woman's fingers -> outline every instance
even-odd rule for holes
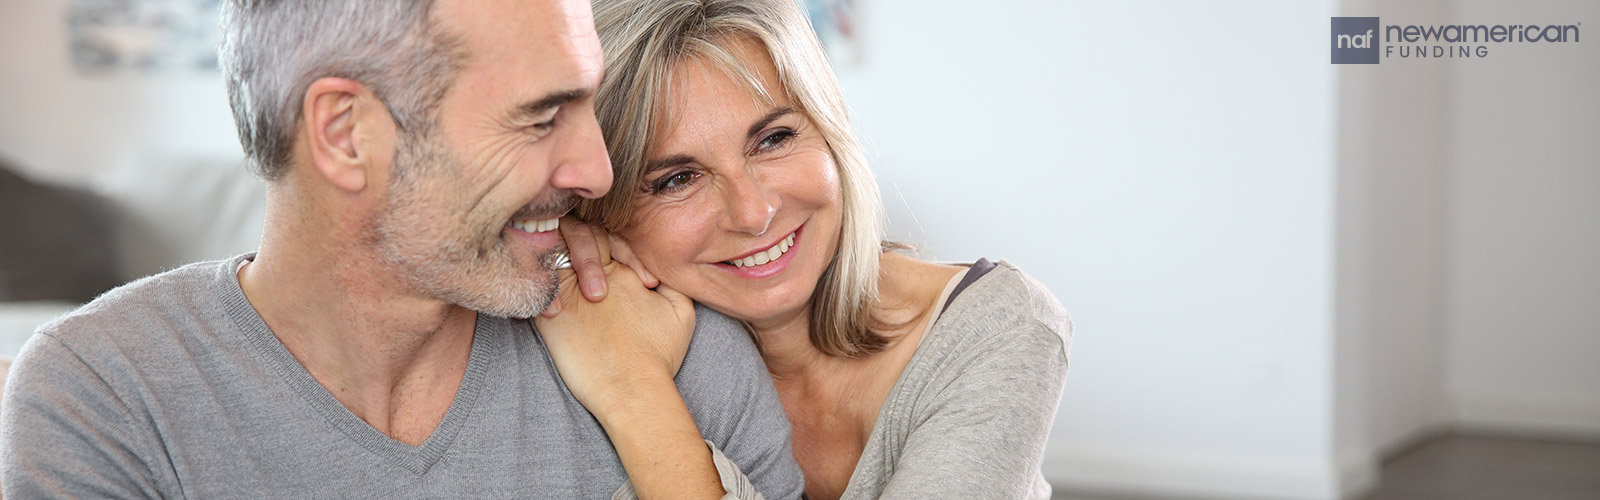
[[[601,301],[608,294],[603,266],[611,261],[608,237],[604,230],[587,224],[569,216],[561,218],[559,228],[565,241],[569,259],[573,270],[578,276],[577,283],[584,297],[593,302]]]
[[[675,318],[680,327],[681,337],[658,337],[658,340],[668,341],[663,354],[671,369],[671,373],[675,376],[681,367],[683,360],[687,353],[688,345],[691,341],[696,320],[693,302],[690,298],[667,286],[661,285],[656,287],[654,291],[667,301]]]
[[[557,294],[552,299],[550,303],[539,315],[545,318],[554,318],[559,315],[562,309],[562,304],[564,293],[559,293],[562,291],[570,290],[574,277],[573,271],[566,269],[561,269],[556,271],[558,277]]]
[[[620,262],[634,270],[647,289],[659,287],[659,282],[633,253],[625,239],[615,235],[609,235],[609,243],[612,256],[616,262]]]
[[[665,285],[657,285],[654,290],[668,300],[675,311],[682,315],[693,317],[693,301],[685,295]]]

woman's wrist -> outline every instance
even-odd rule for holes
[[[641,374],[622,386],[625,390],[609,391],[605,401],[590,409],[604,428],[641,498],[661,497],[680,498],[720,498],[725,492],[712,460],[712,455],[671,378],[666,376]]]
[[[633,420],[658,415],[663,407],[684,405],[671,374],[667,367],[637,367],[611,376],[605,390],[598,391],[586,405],[604,427],[625,427]]]

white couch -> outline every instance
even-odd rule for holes
[[[169,154],[146,154],[114,166],[90,178],[83,186],[103,199],[115,215],[115,235],[111,241],[122,283],[192,262],[224,258],[253,250],[258,245],[264,206],[264,183],[243,168],[238,157],[211,158]],[[81,304],[56,300],[37,300],[21,302],[0,302],[0,357],[15,356],[35,328]],[[26,237],[30,235],[7,235],[13,237]]]

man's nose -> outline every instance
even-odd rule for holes
[[[725,210],[720,222],[724,230],[755,235],[765,234],[781,204],[780,196],[765,187],[759,180],[745,172],[741,172],[737,175],[728,177],[725,192]]]
[[[613,179],[613,171],[597,119],[592,112],[579,113],[580,117],[569,135],[561,138],[561,143],[557,144],[554,159],[555,168],[551,176],[550,185],[555,188],[569,190],[582,197],[592,199],[601,197],[610,189]]]

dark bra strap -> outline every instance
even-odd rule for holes
[[[984,275],[993,270],[997,266],[993,263],[985,258],[981,258],[972,264],[962,279],[954,288],[941,309],[940,315],[949,308],[958,295]]]

